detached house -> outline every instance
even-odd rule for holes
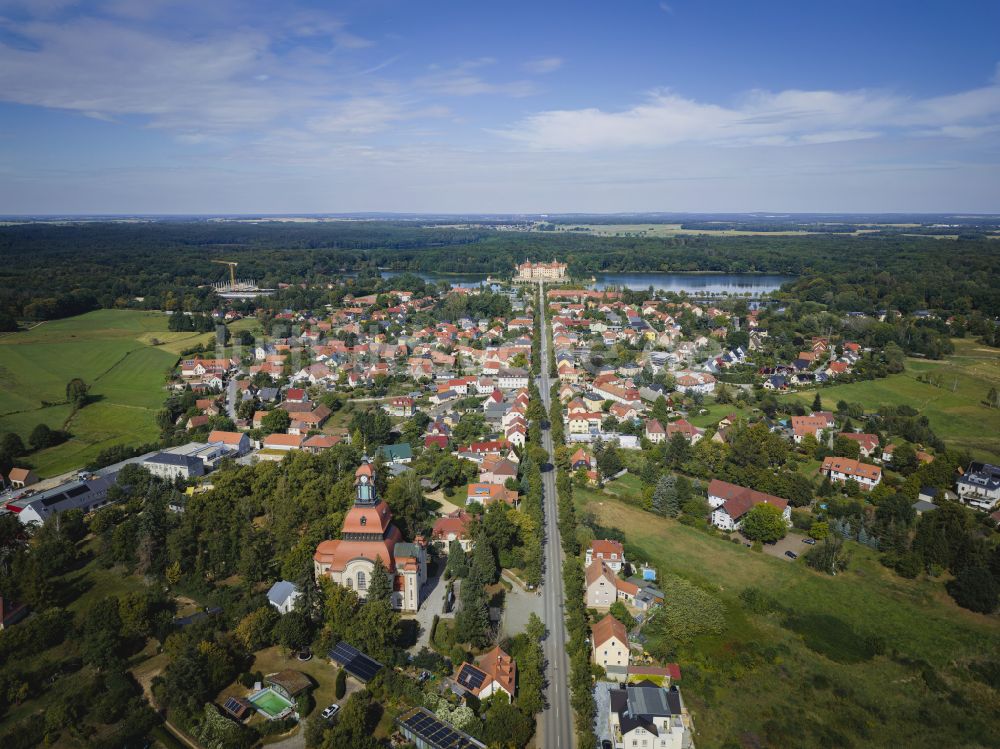
[[[821,474],[828,476],[833,481],[843,483],[850,479],[854,479],[863,490],[869,491],[881,482],[881,467],[866,464],[850,458],[829,456],[825,458],[820,470]]]
[[[793,439],[796,444],[800,443],[805,436],[812,435],[818,440],[822,439],[824,431],[832,427],[832,417],[828,419],[827,415],[821,412],[805,416],[792,416],[792,420]]]
[[[516,688],[516,662],[498,646],[480,657],[476,664],[464,663],[460,666],[454,678],[455,683],[466,692],[483,701],[500,691],[506,694],[509,700],[513,700]]]
[[[608,614],[591,627],[592,633],[592,649],[594,662],[607,670],[614,670],[622,671],[628,667],[630,654],[627,632],[624,625],[612,615]]]
[[[704,437],[704,430],[694,426],[684,419],[679,420],[669,423],[666,428],[666,440],[668,441],[672,439],[674,435],[679,434],[683,435],[692,446]]]
[[[651,419],[646,422],[645,431],[646,440],[654,444],[658,444],[663,443],[666,439],[666,431],[661,423],[656,419]]]
[[[413,398],[408,396],[398,396],[390,399],[387,409],[389,413],[395,416],[405,418],[411,418],[414,414],[414,406],[415,402]]]
[[[616,540],[593,540],[586,551],[585,560],[585,566],[589,566],[595,562],[602,562],[615,573],[620,572],[625,560],[623,545]]]
[[[879,440],[878,435],[863,433],[851,433],[842,432],[838,436],[857,442],[859,445],[861,456],[868,459],[873,459],[874,453],[878,450]]]
[[[1000,466],[981,462],[973,462],[956,483],[956,489],[960,499],[971,506],[987,512],[992,511],[1000,501]]]
[[[689,714],[683,703],[679,689],[675,686],[661,687],[648,680],[620,689],[611,689],[609,722],[615,749],[689,749],[693,748],[692,726]]]
[[[767,503],[780,509],[786,524],[791,525],[791,509],[787,500],[748,488],[713,478],[708,487],[708,503],[713,510],[710,521],[717,527],[724,530],[739,530],[743,519],[747,512],[758,504]]]

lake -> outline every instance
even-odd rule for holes
[[[726,293],[737,295],[749,294],[755,296],[776,290],[784,283],[794,280],[794,276],[771,274],[736,273],[614,273],[596,274],[596,282],[587,287],[602,290],[608,288],[627,288],[637,290],[647,289],[650,285],[657,290],[679,293],[683,291],[693,295]],[[460,287],[475,287],[485,281],[487,274],[437,274],[422,272],[412,273],[430,284],[445,281]],[[383,278],[391,278],[402,275],[402,271],[382,270]]]

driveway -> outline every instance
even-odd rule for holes
[[[418,635],[416,644],[409,648],[409,653],[417,653],[423,645],[430,647],[430,635],[433,618],[436,614],[442,618],[451,617],[455,614],[444,614],[444,600],[446,589],[446,585],[443,580],[443,574],[446,558],[438,559],[436,572],[434,576],[429,576],[421,591],[421,598],[422,602],[417,613],[411,617],[417,621],[420,630]]]
[[[594,695],[596,708],[595,713],[595,733],[599,745],[603,739],[613,740],[610,723],[610,690],[618,688],[618,683],[603,681],[599,681],[595,684]]]

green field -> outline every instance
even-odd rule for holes
[[[694,741],[701,747],[870,746],[993,746],[1000,730],[998,694],[970,675],[969,662],[985,658],[996,659],[1000,648],[1000,619],[966,612],[951,602],[939,580],[903,580],[881,566],[874,551],[851,543],[850,569],[834,578],[816,573],[803,564],[767,556],[624,504],[601,491],[576,490],[577,507],[595,514],[602,525],[621,529],[626,535],[626,553],[652,562],[660,572],[677,574],[718,594],[727,607],[728,630],[723,635],[702,637],[691,646],[680,646],[677,656],[685,676],[681,683],[698,732]],[[748,586],[762,587],[793,613],[758,615],[744,610],[737,595]],[[881,635],[886,643],[885,656],[859,656],[860,636]],[[774,660],[754,662],[746,646],[773,649]]]
[[[826,408],[833,408],[839,400],[862,403],[867,410],[875,410],[881,405],[910,405],[928,417],[933,430],[949,447],[969,449],[977,458],[1000,461],[1000,409],[986,407],[983,402],[992,386],[1000,389],[1000,350],[987,348],[968,339],[954,339],[955,354],[942,361],[907,359],[905,372],[882,379],[828,387],[819,390]],[[816,392],[810,390],[792,394],[788,398],[798,400],[808,407]],[[940,386],[917,381],[917,376],[929,373],[940,379]]]
[[[56,475],[83,465],[102,449],[118,443],[142,443],[158,437],[155,416],[165,397],[164,387],[165,375],[177,360],[180,349],[211,338],[203,334],[167,332],[167,316],[157,313],[122,310],[101,310],[72,318],[44,323],[26,331],[0,337],[0,432],[15,431],[26,441],[33,427],[42,422],[55,429],[67,429],[73,437],[63,444],[31,455],[27,460],[41,476]],[[94,401],[76,413],[64,402],[66,382],[78,376],[90,385]]]

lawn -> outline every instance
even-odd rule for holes
[[[324,656],[316,655],[309,661],[300,661],[293,655],[287,655],[280,646],[273,646],[254,653],[254,659],[249,671],[259,671],[265,676],[287,669],[299,671],[309,676],[317,686],[312,691],[314,706],[311,719],[318,720],[320,712],[329,705],[339,701],[336,698],[336,677],[339,669],[328,661]],[[233,682],[222,690],[215,699],[216,704],[222,705],[230,696],[247,697],[251,690],[237,682]],[[273,743],[290,735],[285,734],[278,736],[270,736],[263,743]],[[263,723],[266,719],[262,716],[256,715],[251,719],[251,723]],[[348,696],[355,683],[348,679]],[[292,730],[291,735],[299,731],[298,726]]]
[[[834,578],[816,573],[802,563],[776,559],[625,504],[604,492],[576,491],[577,506],[595,514],[602,525],[620,529],[626,534],[626,553],[652,562],[662,574],[677,574],[714,592],[727,607],[728,631],[679,648],[678,658],[685,677],[681,684],[698,729],[698,746],[811,746],[819,736],[837,746],[976,745],[959,739],[959,725],[965,736],[1000,736],[996,693],[969,678],[968,661],[996,655],[1000,642],[1000,619],[973,614],[955,606],[936,580],[904,581],[878,564],[876,552],[852,543],[850,569]],[[778,599],[791,615],[757,615],[744,610],[737,595],[750,585],[762,588]],[[869,634],[884,637],[887,655],[868,657],[863,645]],[[771,649],[772,661],[757,661],[747,648]],[[933,725],[926,722],[928,710],[935,713]]]
[[[881,405],[910,405],[928,417],[932,429],[949,447],[969,449],[977,458],[1000,461],[1000,409],[986,407],[983,403],[991,387],[1000,388],[1000,351],[982,346],[971,340],[954,338],[955,354],[942,361],[908,359],[903,373],[876,380],[833,386],[819,390],[825,407],[832,408],[840,400],[861,403],[871,412]],[[816,393],[811,390],[785,396],[809,407]],[[918,381],[916,376],[930,374],[939,380],[941,386]]]
[[[45,323],[30,330],[0,337],[0,432],[15,431],[26,441],[33,427],[42,422],[54,429],[67,429],[72,436],[67,442],[31,455],[27,460],[41,476],[56,475],[84,465],[101,450],[114,444],[147,442],[158,437],[155,416],[165,397],[163,387],[165,374],[175,364],[178,350],[201,335],[167,332],[167,316],[158,313],[121,310],[101,310],[76,317]],[[89,386],[93,401],[75,414],[65,400],[65,384],[74,377],[81,377]],[[154,340],[168,342],[154,347]]]

